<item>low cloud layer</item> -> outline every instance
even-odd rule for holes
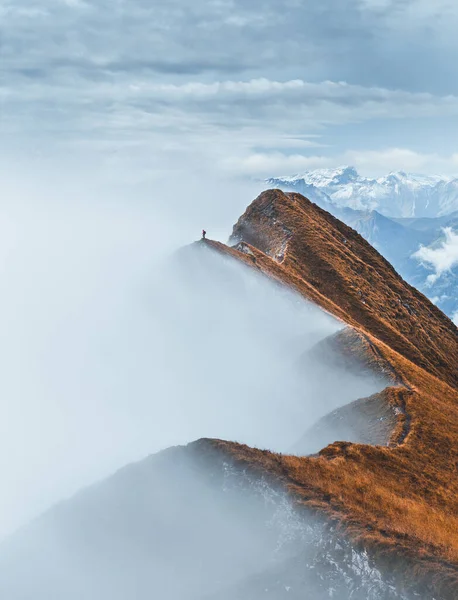
[[[369,176],[379,176],[395,170],[417,173],[458,173],[458,154],[447,156],[436,154],[420,154],[404,148],[389,148],[384,150],[372,151],[349,150],[337,156],[330,156],[315,150],[311,150],[309,156],[296,152],[287,154],[280,151],[272,152],[258,152],[244,156],[225,158],[222,163],[224,170],[237,174],[243,174],[253,177],[266,177],[295,174],[320,168],[334,168],[338,165],[351,165],[356,167],[359,172]],[[295,140],[291,140],[292,147]],[[309,143],[313,145],[313,139]]]
[[[432,284],[436,282],[438,278],[458,265],[458,235],[452,228],[448,227],[443,229],[444,237],[443,241],[439,245],[432,247],[428,247],[422,246],[412,257],[433,268],[435,272],[428,277],[428,281]]]
[[[19,182],[13,174],[0,205],[0,271],[3,291],[0,303],[0,355],[4,369],[0,384],[0,457],[0,473],[4,491],[0,503],[0,538],[61,498],[131,462],[170,445],[185,443],[201,437],[220,437],[287,452],[315,421],[333,408],[377,390],[381,384],[363,377],[333,378],[332,371],[318,381],[305,367],[296,372],[294,365],[305,350],[342,326],[303,300],[232,262],[227,262],[201,248],[174,253],[197,238],[204,226],[212,237],[228,238],[230,227],[253,197],[252,188],[207,183],[205,190],[188,180],[159,187],[128,184],[115,188],[97,179],[80,181],[77,170],[66,171],[61,165],[60,175],[46,183],[48,172],[28,170],[28,182]]]

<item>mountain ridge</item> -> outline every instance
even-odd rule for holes
[[[238,244],[233,249],[211,242],[205,242],[216,249],[234,256],[295,289],[365,335],[376,353],[394,369],[401,384],[384,390],[393,401],[401,402],[405,416],[401,428],[408,426],[404,433],[398,432],[400,443],[394,449],[337,442],[322,450],[318,458],[280,456],[221,441],[216,443],[244,464],[264,469],[265,461],[276,460],[288,486],[300,503],[323,512],[340,523],[349,535],[385,557],[408,557],[410,576],[424,582],[428,589],[452,599],[458,586],[458,541],[454,533],[458,508],[458,491],[454,475],[457,461],[458,419],[458,375],[455,367],[458,355],[458,330],[454,324],[419,292],[402,280],[392,267],[358,234],[299,194],[270,190],[260,195],[235,225],[232,240]],[[371,289],[377,288],[384,300],[377,303]]]
[[[163,597],[201,599],[203,590],[208,599],[260,599],[271,593],[274,600],[303,597],[305,590],[320,600],[334,593],[360,600],[455,600],[458,583],[458,482],[456,475],[458,452],[458,330],[450,320],[422,294],[406,283],[389,263],[361,235],[301,195],[269,189],[252,202],[234,227],[230,245],[204,238],[184,250],[199,261],[203,251],[244,264],[284,288],[291,288],[342,322],[347,328],[320,343],[322,357],[342,362],[344,368],[378,372],[387,384],[383,391],[336,410],[326,418],[344,423],[341,434],[346,437],[349,425],[357,429],[357,440],[337,440],[310,456],[276,453],[225,440],[206,438],[127,467],[113,477],[45,515],[31,530],[43,528],[47,544],[38,544],[35,551],[29,528],[0,550],[0,593],[4,582],[14,571],[10,564],[18,542],[22,541],[18,577],[29,593],[10,600],[36,600],[36,584],[22,572],[37,560],[40,580],[50,586],[44,600],[56,593],[56,560],[51,550],[56,536],[61,536],[66,551],[84,567],[79,587],[60,598],[103,598],[91,585],[101,568],[103,589],[110,589],[112,599]],[[288,540],[293,537],[300,545],[310,538],[310,547],[291,554]],[[248,561],[252,561],[254,572],[239,571]],[[279,563],[271,557],[287,544]],[[248,493],[250,512],[240,511]],[[154,542],[165,534],[166,546]],[[233,573],[241,574],[234,588]],[[130,562],[131,553],[140,564]],[[254,537],[243,537],[248,530]]]
[[[377,252],[355,231],[299,194],[271,190],[263,193],[253,202],[234,227],[232,238],[249,244],[270,258],[277,257],[284,245],[287,249],[282,261],[274,261],[285,268],[289,276],[296,276],[322,296],[335,306],[339,299],[338,317],[344,310],[348,324],[358,326],[370,319],[376,331],[386,330],[387,335],[396,321],[396,328],[406,331],[403,322],[418,302],[425,319],[436,318],[444,328],[450,328],[453,332],[450,343],[453,348],[452,355],[458,361],[458,350],[455,339],[457,328],[440,310],[426,299],[424,295],[401,279],[391,264]],[[421,359],[418,354],[418,347],[428,348],[427,352],[432,352],[435,344],[431,346],[428,331],[421,325],[418,331],[409,332],[408,337],[412,337],[413,341],[409,341],[410,349],[406,356]],[[376,285],[384,287],[392,305],[388,307],[378,300]],[[435,371],[434,363],[442,364],[450,349],[430,359],[430,370]],[[366,304],[369,299],[373,301],[382,316],[375,316],[373,309]],[[401,346],[407,341],[404,335],[396,334]],[[452,377],[454,385],[458,383],[458,373]],[[339,284],[346,294],[339,294],[337,288]],[[342,275],[351,276],[351,281],[344,279]],[[448,367],[444,375],[450,378]],[[383,270],[383,278],[376,270]],[[401,290],[405,297],[400,299]],[[294,237],[289,234],[294,229]]]

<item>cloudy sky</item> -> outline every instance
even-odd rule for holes
[[[188,172],[257,177],[296,172],[310,168],[348,163],[357,166],[363,174],[381,174],[394,169],[458,174],[458,151],[455,135],[458,123],[457,31],[458,9],[455,0],[326,0],[318,2],[299,0],[166,0],[3,0],[0,9],[2,28],[0,54],[0,157],[19,160],[24,156],[96,156],[92,164],[108,165],[115,173],[121,166],[144,177]]]

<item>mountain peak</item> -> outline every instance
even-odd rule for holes
[[[355,168],[351,166],[340,166],[339,168],[333,169],[322,168],[307,172],[300,176],[305,182],[309,183],[321,188],[331,186],[345,185],[359,179],[360,176]]]
[[[346,314],[345,319],[348,324],[367,327],[369,331],[376,331],[380,339],[410,359],[420,363],[433,373],[439,376],[438,365],[447,361],[448,352],[452,352],[458,363],[458,347],[456,343],[456,329],[445,315],[425,299],[423,295],[406,284],[387,261],[365,240],[351,228],[298,193],[285,193],[279,190],[266,190],[250,206],[234,227],[233,240],[246,242],[280,263],[289,273],[306,280],[328,299],[325,308],[341,319],[344,305]],[[436,320],[439,329],[444,326],[453,330],[447,352],[425,358],[426,354],[434,351],[422,322]],[[422,317],[415,330],[410,330],[411,324],[400,318],[404,305],[410,305]],[[446,372],[449,382],[458,387],[458,374],[453,375],[447,365]],[[363,296],[366,303],[360,302]]]
[[[359,178],[359,174],[354,166],[340,166],[334,171],[337,178],[342,181],[342,182]]]
[[[391,178],[396,179],[405,179],[409,177],[409,176],[405,171],[399,170],[401,171],[391,171],[386,178],[387,179]],[[382,179],[383,181],[384,177],[383,177],[379,179]]]

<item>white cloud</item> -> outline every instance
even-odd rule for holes
[[[458,153],[445,156],[433,153],[421,153],[405,148],[387,148],[389,149],[364,151],[347,151],[344,155],[344,163],[353,164],[363,172],[369,174],[379,175],[390,171],[403,170],[407,172],[428,173],[435,173],[453,175],[458,173]]]
[[[449,227],[443,229],[445,238],[438,247],[427,247],[423,246],[412,256],[416,259],[433,267],[436,272],[428,277],[428,282],[432,284],[445,272],[449,271],[458,264],[458,235]]]
[[[56,71],[52,78],[35,79],[28,77],[5,79],[2,107],[3,114],[2,143],[5,153],[10,154],[12,145],[22,138],[26,147],[31,147],[30,138],[37,139],[41,153],[53,144],[105,144],[105,148],[111,146],[113,152],[127,154],[137,148],[136,158],[142,163],[150,162],[150,171],[162,168],[179,170],[184,163],[196,162],[199,169],[205,164],[211,169],[221,166],[225,172],[260,177],[340,164],[353,164],[366,174],[381,174],[389,170],[434,171],[452,174],[458,171],[458,155],[442,156],[432,152],[422,153],[399,147],[377,150],[332,150],[333,133],[339,127],[370,127],[372,122],[405,123],[428,116],[443,120],[458,117],[458,96],[440,96],[328,81],[316,83],[298,79],[280,81],[263,77],[244,80],[186,81],[179,83],[152,80],[138,73],[107,73],[101,66],[102,77],[93,78],[82,72]],[[345,136],[343,144],[354,138]],[[320,152],[308,150],[321,147]]]
[[[458,173],[458,153],[450,156],[442,156],[434,154],[421,154],[405,148],[391,148],[378,151],[349,150],[338,154],[318,155],[286,154],[281,152],[261,153],[252,153],[248,155],[228,158],[223,161],[223,167],[232,171],[258,177],[292,174],[318,168],[334,167],[339,164],[349,164],[354,166],[363,174],[367,176],[381,176],[391,171],[402,170],[409,172],[431,172],[452,175]]]
[[[264,77],[245,81],[237,81],[227,80],[208,83],[192,81],[180,84],[152,84],[148,81],[139,81],[137,85],[133,84],[133,89],[139,92],[143,91],[147,96],[178,100],[191,98],[201,100],[218,96],[229,98],[242,98],[247,100],[252,97],[267,96],[283,96],[298,104],[319,101],[326,101],[345,104],[358,104],[367,103],[373,105],[391,103],[402,106],[413,106],[422,107],[422,110],[432,110],[439,105],[443,107],[449,107],[453,112],[457,110],[458,97],[451,95],[441,97],[428,93],[416,93],[399,90],[393,90],[380,87],[355,85],[349,84],[343,81],[334,81],[310,82],[300,79],[281,81],[272,80]]]
[[[317,156],[312,156],[308,157],[300,154],[286,155],[279,152],[272,153],[257,153],[251,154],[245,157],[234,157],[225,159],[221,162],[223,167],[234,172],[254,177],[271,176],[280,173],[294,173],[316,168],[327,167],[333,162],[329,157]]]
[[[296,133],[306,127],[315,129],[321,125],[353,123],[376,119],[415,119],[427,117],[445,118],[458,116],[458,95],[437,96],[429,93],[417,93],[329,81],[314,83],[300,79],[279,81],[263,78],[240,81],[225,80],[209,82],[188,81],[183,83],[152,83],[148,77],[135,75],[107,74],[101,65],[103,76],[94,79],[86,74],[61,74],[58,79],[44,77],[39,85],[28,77],[11,78],[3,88],[3,110],[15,123],[15,127],[24,127],[23,117],[26,109],[29,118],[40,115],[44,122],[62,122],[64,127],[75,121],[89,130],[95,121],[103,116],[105,129],[114,128],[116,120],[130,118],[132,127],[141,126],[145,117],[159,116],[162,123],[174,125],[177,120],[192,123],[197,117],[202,124],[215,123],[222,127],[235,129],[247,123],[262,125]],[[86,118],[82,124],[81,113]]]

